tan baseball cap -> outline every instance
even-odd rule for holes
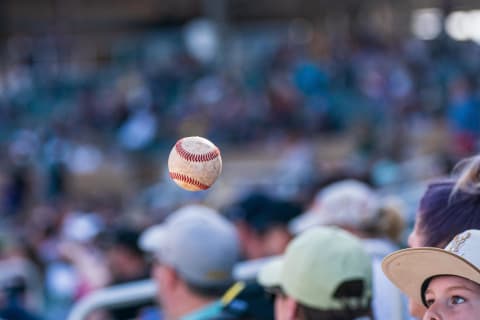
[[[480,230],[467,230],[454,238],[444,249],[428,247],[406,249],[397,251],[391,254],[384,259],[382,264],[382,268],[387,277],[403,292],[418,303],[425,304],[423,297],[424,283],[433,277],[443,275],[452,275],[462,277],[476,283],[480,284]]]
[[[288,245],[285,255],[272,260],[261,269],[258,275],[258,282],[265,287],[280,287],[288,295],[304,305],[321,310],[343,310],[346,301],[335,294],[342,284],[348,281],[359,280],[363,281],[363,289],[361,295],[357,297],[349,297],[348,302],[357,307],[367,307],[371,297],[371,259],[364,250],[359,239],[347,232],[335,227],[318,226],[313,227],[299,235]]]

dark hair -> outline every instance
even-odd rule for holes
[[[458,234],[469,229],[480,229],[480,157],[473,158],[464,160],[457,166],[458,178],[454,180],[447,180],[434,182],[429,185],[420,202],[419,211],[418,227],[423,239],[422,246],[443,247]]]
[[[298,305],[298,315],[301,320],[353,320],[360,317],[368,317],[372,318],[371,299],[369,299],[367,304],[363,301],[366,289],[364,281],[360,279],[343,282],[336,290],[334,294],[334,297],[344,302],[342,310],[323,310],[310,307],[300,303]],[[354,302],[356,299],[357,303]]]
[[[143,257],[144,253],[138,245],[138,241],[140,234],[137,230],[127,227],[118,227],[111,230],[103,233],[99,238],[99,244],[106,250],[116,247],[120,247],[123,248],[132,254],[139,257]]]
[[[429,277],[431,278],[427,278],[423,283],[421,287],[421,296],[423,305],[427,308],[428,308],[428,305],[425,296],[426,291],[428,288],[431,281],[434,277]]]
[[[370,307],[366,308],[367,307],[353,309],[349,310],[322,310],[311,308],[305,305],[299,304],[298,307],[298,311],[299,319],[304,320],[353,320],[357,318],[364,317],[370,317],[372,320],[372,312]]]
[[[300,204],[293,201],[276,198],[262,191],[257,191],[257,190],[248,194],[240,200],[225,210],[226,216],[233,221],[243,221],[257,233],[261,235],[266,233],[271,227],[282,226],[287,226],[289,222],[304,210]]]
[[[360,317],[369,317],[373,319],[371,304],[371,299],[365,300],[365,290],[367,290],[364,280],[358,279],[342,282],[335,291],[333,295],[339,302],[343,301],[343,308],[339,310],[324,310],[308,306],[297,301],[297,313],[300,320],[353,320]],[[268,293],[273,295],[288,296],[281,287],[275,286],[277,287],[264,288]]]
[[[400,211],[392,205],[388,204],[383,204],[375,218],[368,221],[362,226],[362,230],[368,237],[377,238],[387,238],[395,242],[399,242],[404,228],[405,222],[403,217]]]

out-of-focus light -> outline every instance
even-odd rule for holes
[[[447,18],[445,22],[445,26],[447,34],[455,40],[461,41],[469,39],[470,31],[470,17],[469,13],[461,11],[457,11],[451,13]]]
[[[183,35],[186,46],[190,54],[199,61],[205,63],[210,63],[215,59],[219,46],[219,36],[217,26],[211,21],[207,19],[197,19],[188,23],[184,29]]]
[[[455,40],[462,41],[466,40],[470,40],[474,41],[480,45],[480,10],[473,10],[471,11],[456,11],[451,13],[446,19],[445,26],[447,34]]]
[[[103,156],[100,150],[98,150],[95,146],[85,145],[81,145],[76,147],[70,155],[70,158],[67,163],[68,166],[71,171],[76,174],[90,174],[96,171],[101,165],[103,161]]]
[[[422,40],[433,40],[440,34],[442,26],[442,15],[440,10],[436,8],[426,8],[420,9],[414,11],[412,15],[411,28],[413,34],[418,38]]]
[[[470,36],[473,41],[480,44],[480,10],[474,10],[470,12]]]
[[[472,10],[470,11],[454,11],[447,16],[445,20],[445,29],[447,34],[453,39],[459,41],[471,40],[480,44],[480,10]],[[411,29],[413,34],[418,38],[424,40],[431,40],[436,38],[441,33],[442,25],[442,14],[440,10],[436,8],[426,8],[424,9],[419,9],[414,11],[412,15]]]

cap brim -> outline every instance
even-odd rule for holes
[[[283,267],[284,262],[283,257],[278,257],[269,262],[261,268],[257,276],[257,279],[260,284],[265,287],[272,287],[281,286],[281,274]]]
[[[166,236],[166,227],[163,225],[153,225],[142,232],[139,238],[138,243],[139,247],[144,251],[151,253],[156,253],[161,250],[162,243],[163,243]]]
[[[421,292],[423,283],[428,279],[435,276],[444,275],[452,275],[462,277],[480,284],[480,270],[468,261],[457,255],[448,251],[438,248],[412,248],[394,252],[385,258],[382,263],[382,268],[387,277],[402,291],[412,299],[418,303],[423,305],[422,292]]]

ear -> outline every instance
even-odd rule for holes
[[[242,250],[247,257],[252,258],[251,255],[253,255],[255,259],[257,254],[258,241],[256,234],[248,224],[243,221],[240,221],[235,223],[236,228]]]
[[[161,290],[169,291],[170,292],[174,290],[178,285],[179,280],[178,276],[176,272],[172,267],[165,265],[159,265],[155,266],[153,271],[153,275],[156,281],[162,289]]]
[[[239,222],[235,222],[236,230],[237,228],[237,233],[241,243],[243,243],[248,240],[249,237],[251,232],[250,227],[243,221],[237,221]]]
[[[293,320],[299,319],[299,317],[298,310],[299,312],[298,303],[294,299],[290,297],[286,297],[286,299],[285,303],[287,304],[286,309],[286,319]]]

